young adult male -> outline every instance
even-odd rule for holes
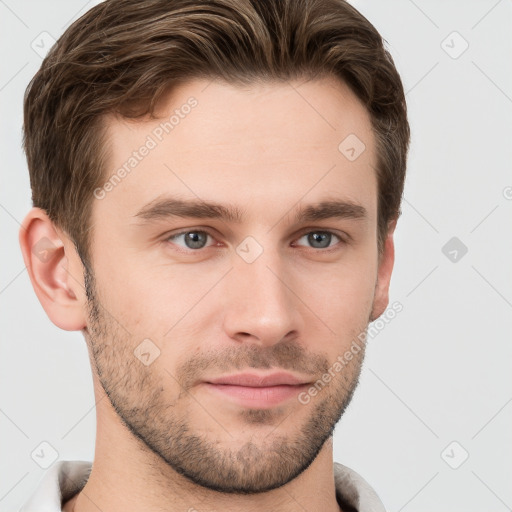
[[[29,85],[25,99],[24,138],[34,203],[20,230],[20,244],[33,287],[50,320],[62,329],[83,331],[91,363],[97,415],[95,461],[60,461],[54,464],[21,511],[109,512],[151,510],[182,511],[382,511],[384,505],[363,477],[332,459],[332,433],[355,391],[363,359],[367,325],[385,312],[394,258],[393,239],[404,183],[409,133],[402,82],[377,30],[358,12],[343,0],[151,0],[109,0],[95,7],[66,30]]]

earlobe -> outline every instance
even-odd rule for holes
[[[392,271],[394,264],[394,241],[393,237],[396,224],[396,220],[389,222],[388,233],[384,244],[384,248],[382,254],[379,259],[377,281],[375,290],[373,306],[370,321],[373,321],[383,314],[387,307],[389,302],[389,289]]]
[[[81,330],[86,326],[83,274],[80,261],[71,241],[60,232],[42,209],[38,208],[32,208],[25,218],[19,232],[19,241],[25,265],[35,292],[41,304],[52,322],[63,330]]]

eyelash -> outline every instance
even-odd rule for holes
[[[301,233],[297,239],[298,240],[311,233],[316,233],[329,234],[339,239],[338,243],[330,247],[324,248],[318,248],[310,247],[308,248],[316,252],[329,252],[337,249],[339,245],[344,245],[348,242],[342,236],[332,231],[325,229],[310,229],[310,230]],[[180,236],[190,233],[204,233],[214,239],[216,238],[207,230],[203,229],[188,229],[168,236],[164,240],[164,242],[171,242]],[[180,251],[188,253],[198,253],[212,246],[208,246],[196,249],[185,248],[180,246]]]

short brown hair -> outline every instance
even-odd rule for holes
[[[195,78],[221,79],[229,83],[249,85],[257,81],[277,81],[333,75],[343,80],[363,103],[370,114],[377,149],[378,211],[378,246],[381,253],[390,221],[399,217],[404,184],[410,134],[403,88],[399,74],[381,36],[368,20],[344,0],[107,0],[89,11],[68,28],[51,50],[27,88],[24,103],[24,144],[30,175],[33,205],[43,209],[54,223],[68,234],[87,268],[90,263],[89,232],[94,189],[104,181],[106,159],[104,115],[111,113],[133,118],[152,115],[158,100],[176,84]]]

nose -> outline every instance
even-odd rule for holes
[[[242,342],[262,346],[269,346],[284,341],[288,341],[298,336],[302,328],[302,318],[300,312],[300,301],[294,293],[290,273],[285,271],[286,266],[278,254],[266,251],[255,261],[248,263],[237,255],[234,256],[233,267],[224,285],[223,295],[224,303],[224,330],[230,338]]]

